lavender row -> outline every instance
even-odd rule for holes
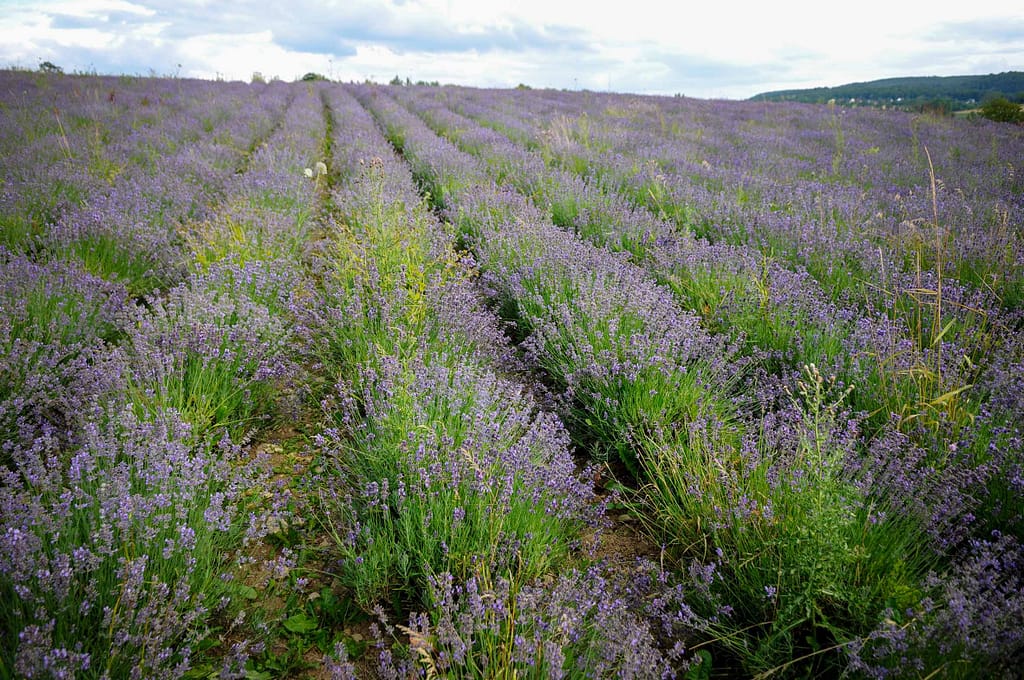
[[[193,149],[171,157],[140,176],[125,176],[78,207],[70,208],[40,241],[50,249],[34,252],[35,259],[50,257],[68,264],[32,265],[14,253],[5,253],[5,265],[10,268],[5,292],[13,302],[14,325],[7,342],[13,385],[20,385],[5,402],[4,431],[12,437],[17,430],[22,441],[31,441],[43,422],[59,425],[62,441],[72,436],[63,421],[84,410],[70,375],[57,379],[58,372],[47,366],[58,357],[78,361],[77,357],[110,354],[108,343],[121,344],[139,324],[139,310],[130,297],[146,292],[150,285],[167,285],[182,279],[187,271],[186,257],[176,233],[192,198],[174,203],[175,195],[167,190],[185,189],[178,171],[191,162],[198,170],[222,155],[221,145],[213,144],[207,157]],[[105,319],[92,325],[71,321],[77,333],[71,340],[59,326],[84,313],[92,322],[97,307],[109,310]],[[221,171],[198,172],[206,181],[223,185],[234,170],[225,167]],[[250,119],[239,117],[238,130],[247,132],[257,125]],[[84,367],[86,374],[109,375],[110,370]],[[254,143],[237,132],[241,145]],[[224,102],[229,105],[237,103],[233,94]]]
[[[1019,464],[1019,434],[1013,425],[1019,381],[1009,367],[1020,363],[1020,333],[1013,330],[1013,316],[985,306],[984,297],[948,281],[925,276],[908,277],[900,284],[908,292],[894,297],[886,313],[835,304],[803,270],[792,271],[742,246],[713,246],[663,228],[664,223],[636,208],[629,210],[609,189],[604,196],[573,175],[549,167],[492,131],[476,131],[470,121],[441,112],[428,102],[430,116],[450,117],[443,126],[488,160],[495,175],[501,175],[506,163],[517,169],[516,184],[555,203],[569,191],[543,188],[575,185],[586,210],[573,226],[640,257],[693,308],[703,310],[715,328],[737,327],[758,346],[797,364],[811,363],[855,387],[849,403],[872,414],[871,434],[893,425],[910,432],[926,428],[924,445],[932,449],[935,460],[945,460],[947,446],[974,451],[968,457],[990,477],[986,497],[1013,497],[1019,493],[1002,488],[1005,477],[1014,478]],[[1004,517],[981,525],[1020,533],[1020,523],[1008,509],[1017,503],[998,499],[988,504],[988,512]],[[476,93],[466,91],[478,115],[508,120]],[[928,300],[929,291],[939,291],[943,308]],[[452,106],[466,106],[464,99],[454,98]]]
[[[960,397],[945,404],[950,414],[965,417],[977,412],[974,405],[961,415],[955,412],[971,394],[962,389],[978,376],[964,369],[964,355],[982,365],[982,347],[958,348],[950,332],[938,352],[929,344],[918,343],[889,318],[860,314],[859,310],[840,307],[831,301],[804,270],[793,271],[744,247],[714,246],[676,231],[671,225],[640,207],[631,206],[612,190],[603,189],[568,171],[548,167],[541,156],[512,143],[505,137],[439,105],[431,96],[411,97],[409,103],[438,130],[485,160],[494,180],[507,182],[543,208],[548,206],[556,223],[573,229],[601,245],[630,253],[676,293],[682,304],[703,314],[706,325],[743,339],[767,364],[795,370],[810,363],[856,387],[852,403],[875,416],[876,430],[888,426],[893,412],[916,428],[922,418],[945,417],[933,404],[935,399],[954,392]],[[911,376],[934,367],[936,379],[930,382]]]
[[[311,86],[301,88],[273,82],[269,87],[275,92],[280,109],[271,126],[244,159],[244,172],[235,173],[225,185],[220,202],[206,213],[186,222],[179,231],[191,256],[201,269],[224,260],[242,264],[252,262],[279,263],[282,274],[292,272],[308,251],[318,229],[318,220],[323,201],[326,180],[325,141],[327,133],[321,88]]]
[[[595,385],[608,385],[611,391],[643,378],[677,380],[685,375],[710,395],[732,378],[735,367],[729,364],[727,348],[703,331],[698,317],[679,308],[671,294],[642,269],[556,227],[523,196],[490,184],[480,163],[434,135],[419,119],[380,97],[373,101],[389,105],[385,122],[398,121],[410,144],[413,133],[419,148],[406,150],[415,168],[422,163],[453,169],[458,162],[465,167],[456,173],[460,183],[476,180],[469,188],[443,188],[446,213],[468,239],[490,285],[497,286],[530,336],[525,342],[528,354],[554,376],[570,400],[590,401]],[[604,394],[586,415],[598,422],[608,419]],[[616,423],[621,434],[641,424]],[[434,181],[446,182],[447,174],[434,175]],[[669,413],[667,423],[679,414]],[[623,441],[623,452],[630,447]]]
[[[216,199],[220,185],[237,170],[245,151],[267,125],[269,112],[246,103],[258,101],[251,91],[241,90],[211,101],[209,88],[167,88],[164,81],[150,81],[151,85],[130,84],[136,100],[114,102],[98,96],[97,84],[86,80],[80,93],[70,79],[56,79],[54,92],[46,92],[12,110],[7,122],[24,126],[13,138],[25,142],[9,154],[11,184],[6,187],[7,243],[18,248],[42,248],[62,252],[62,247],[75,247],[90,259],[96,271],[111,264],[83,242],[97,227],[89,223],[116,221],[144,234],[141,246],[167,245],[168,225],[160,223],[166,211],[171,218],[200,212],[206,203]],[[20,114],[52,97],[56,104],[53,116],[37,116],[27,122]],[[129,209],[158,223],[146,229],[127,216]],[[39,161],[51,147],[59,147],[61,155],[50,164]],[[59,110],[83,122],[72,127],[62,124]],[[238,109],[251,112],[251,116],[234,116]],[[119,214],[116,208],[122,201],[128,203]]]
[[[205,219],[189,221],[178,229],[183,238],[188,278],[165,293],[147,297],[148,309],[132,339],[140,357],[150,357],[139,379],[138,399],[143,405],[175,406],[201,431],[225,429],[236,439],[247,436],[275,411],[282,400],[274,395],[293,393],[299,386],[300,371],[291,355],[299,336],[293,331],[295,308],[307,285],[301,259],[320,201],[317,185],[303,170],[322,156],[326,125],[319,93],[311,89],[297,93],[278,83],[283,110],[271,133],[245,161],[245,172],[234,174],[225,184],[221,202],[210,206]]]
[[[866,197],[856,194],[858,185],[817,185],[813,209],[800,218],[807,229],[821,229],[833,233],[833,244],[826,243],[819,237],[800,237],[801,258],[795,258],[822,282],[823,289],[843,305],[890,313],[895,305],[907,323],[920,325],[920,318],[939,308],[963,325],[1017,326],[1019,313],[1013,311],[1014,259],[1021,256],[1012,233],[1001,234],[1010,241],[997,247],[987,242],[983,248],[1006,254],[1010,261],[994,266],[1006,280],[981,282],[973,273],[962,284],[949,277],[964,264],[948,242],[940,243],[936,251],[936,237],[946,238],[921,220],[902,215],[901,227],[909,227],[913,233],[901,233],[892,240],[898,245],[912,247],[912,252],[896,253],[887,245],[875,241],[849,245],[825,221],[833,219],[834,210],[820,202],[829,200],[828,190],[851,194],[842,200],[859,209]],[[639,102],[625,112],[618,112],[610,102],[602,123],[600,115],[591,118],[579,111],[575,122],[555,114],[551,124],[526,130],[523,120],[469,91],[455,102],[484,123],[506,131],[519,141],[541,151],[547,159],[593,179],[689,230],[696,217],[692,201],[674,200],[668,194],[694,182],[661,167],[669,161],[656,155],[655,159],[648,157],[662,144],[650,137],[658,125],[643,115],[658,109],[658,100]],[[781,196],[760,198],[741,179],[724,186],[737,186],[737,204],[752,215],[738,224],[754,238],[771,237],[772,229],[764,226],[765,216],[753,212],[777,213],[802,192],[798,181],[785,176],[783,168],[768,165],[759,180]],[[660,127],[676,130],[685,124],[703,125],[709,122],[710,113],[683,108],[669,120],[662,111]],[[845,239],[866,239],[879,231],[870,224],[845,219],[846,227],[839,230]],[[791,149],[773,148],[773,142],[764,138],[756,147],[760,150],[758,157],[764,166],[792,153]],[[772,243],[750,242],[765,255],[790,259],[788,247],[775,247]],[[1009,287],[1001,306],[992,294],[1003,283]],[[774,146],[783,146],[795,135],[779,131]],[[935,271],[934,252],[944,252],[948,261]],[[977,248],[977,234],[963,237],[970,247]],[[705,158],[697,166],[710,173],[712,165]],[[725,111],[731,121],[743,108]],[[869,220],[880,220],[885,216],[877,209]],[[741,157],[745,169],[759,165]],[[1014,196],[1013,186],[1004,187],[1007,196]],[[733,163],[732,156],[723,156],[721,162]],[[1008,218],[1004,205],[996,210]],[[851,255],[848,246],[855,248],[860,255]],[[1013,222],[1000,223],[1002,232]],[[682,152],[670,157],[678,163]],[[991,257],[985,259],[986,267],[992,267]],[[631,140],[618,145],[625,135]],[[745,239],[724,241],[746,243]]]
[[[309,285],[301,259],[320,204],[320,191],[303,170],[322,156],[326,127],[322,99],[313,88],[298,92],[277,83],[282,109],[280,117],[244,162],[245,172],[231,175],[219,204],[211,205],[205,219],[189,221],[179,227],[187,277],[168,291],[146,297],[146,309],[129,340],[134,359],[128,392],[142,410],[175,409],[200,433],[226,432],[234,441],[244,441],[271,422],[280,409],[295,407],[302,388],[302,372],[295,357],[302,341],[294,323]]]

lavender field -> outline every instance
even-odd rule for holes
[[[882,110],[556,91],[80,76],[1,71],[0,96],[0,678],[445,678],[1019,677],[1024,648],[1024,127]]]

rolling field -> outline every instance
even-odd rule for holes
[[[562,91],[99,77],[3,71],[0,88],[0,678],[406,678],[1016,677],[1024,654],[1024,127],[876,110]]]

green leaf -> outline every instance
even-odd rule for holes
[[[242,585],[237,586],[237,594],[244,599],[253,600],[257,599],[258,595],[256,590],[250,586]]]
[[[696,655],[700,658],[700,662],[690,667],[685,676],[686,680],[710,680],[712,668],[712,655],[706,650],[699,650]]]
[[[252,669],[247,669],[245,676],[246,680],[273,680],[273,675],[269,672]]]
[[[285,629],[293,633],[302,635],[311,633],[316,630],[319,626],[318,622],[304,613],[300,612],[286,619],[283,624]]]

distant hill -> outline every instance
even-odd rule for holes
[[[832,87],[774,91],[755,95],[751,100],[790,101],[810,103],[825,103],[831,100],[844,105],[891,106],[905,108],[937,107],[952,110],[974,108],[990,97],[1001,96],[1011,101],[1024,103],[1024,71],[1011,71],[997,74],[960,76],[901,77],[854,83]]]

